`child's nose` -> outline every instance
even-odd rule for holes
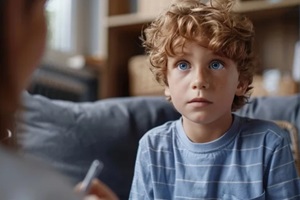
[[[196,90],[203,89],[207,89],[209,88],[209,84],[207,74],[206,76],[204,72],[198,72],[193,81],[192,82],[192,89],[198,89]]]

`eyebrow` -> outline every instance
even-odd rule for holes
[[[181,51],[174,51],[175,55],[170,57],[174,57],[175,56],[180,58],[181,57],[188,56],[192,56],[192,52],[188,52],[184,51],[184,49]],[[210,55],[208,56],[215,57],[222,59],[230,59],[226,57],[216,53],[217,52],[210,51],[212,52],[208,54]]]

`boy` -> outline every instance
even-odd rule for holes
[[[246,103],[250,95],[251,85],[254,72],[254,31],[252,23],[246,18],[232,13],[233,1],[223,0],[219,3],[215,0],[205,4],[197,0],[181,0],[174,4],[164,13],[157,18],[145,31],[145,38],[143,42],[151,61],[151,68],[157,80],[165,86],[165,94],[182,116],[179,120],[170,122],[155,128],[146,133],[140,141],[130,199],[224,199],[232,200],[259,199],[300,199],[300,184],[290,147],[282,130],[270,122],[239,117],[231,113]]]

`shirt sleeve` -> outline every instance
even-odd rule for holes
[[[149,149],[145,142],[142,139],[139,144],[139,146],[136,159],[135,167],[133,180],[131,188],[130,195],[129,199],[134,200],[153,199],[153,189],[151,177],[151,172],[150,167],[151,165],[149,155]]]
[[[269,162],[269,166],[267,167],[268,171],[266,174],[266,199],[296,199],[300,198],[300,180],[298,176],[294,158],[288,141],[285,137],[281,137],[281,138],[274,149],[272,156]]]

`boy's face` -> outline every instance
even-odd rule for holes
[[[168,57],[167,64],[167,74],[168,86],[165,87],[165,94],[170,96],[175,108],[183,115],[183,120],[203,125],[209,125],[218,126],[230,119],[231,121],[231,108],[233,101],[235,95],[242,96],[245,92],[245,84],[241,84],[239,81],[239,74],[235,62],[227,58],[218,55],[196,42],[187,42],[182,51],[181,47],[176,50],[178,56],[172,57]]]

